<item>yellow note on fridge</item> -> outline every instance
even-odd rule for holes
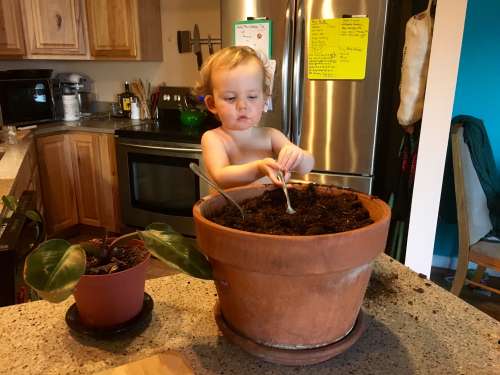
[[[366,17],[354,17],[352,18],[311,19],[309,27],[308,54],[308,78],[312,80],[361,80],[365,78],[369,27],[369,19]]]

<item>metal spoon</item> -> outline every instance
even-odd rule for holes
[[[231,203],[236,206],[239,210],[241,214],[243,220],[245,219],[244,212],[241,206],[233,199],[226,193],[213,181],[207,176],[204,174],[196,163],[191,162],[189,165],[190,169],[197,175],[210,185],[218,192],[230,203]]]
[[[282,188],[284,192],[286,198],[286,202],[287,206],[286,211],[288,214],[295,214],[296,212],[292,207],[291,205],[289,196],[285,180],[282,171],[280,171],[277,173],[277,177],[279,181],[283,184]]]

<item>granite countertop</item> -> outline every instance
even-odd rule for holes
[[[216,300],[216,292],[212,282],[198,280],[179,274],[146,281],[146,290],[153,298],[155,304],[151,323],[143,333],[135,338],[112,341],[101,341],[73,336],[69,332],[64,319],[66,311],[73,302],[72,298],[60,304],[55,305],[42,301],[0,308],[0,359],[0,374],[87,374],[117,366],[169,350],[178,351],[197,374],[452,374],[500,374],[500,323],[441,288],[416,274],[385,255],[381,255],[375,262],[374,271],[364,304],[368,317],[369,326],[357,343],[346,352],[322,364],[303,367],[290,367],[271,364],[250,356],[224,339],[218,330],[213,317],[213,307]]]
[[[0,143],[0,151],[3,155],[0,160],[0,196],[11,194],[14,183],[22,164],[33,141],[33,135],[31,131],[27,130],[26,131],[18,132],[18,140],[16,144]],[[0,200],[0,211],[3,210],[3,204]]]
[[[132,120],[125,118],[114,118],[107,115],[102,115],[100,116],[94,116],[89,119],[82,119],[75,121],[60,121],[43,124],[39,124],[34,131],[35,136],[46,135],[69,131],[97,132],[113,134],[115,130],[134,125],[138,125],[144,123],[149,120]]]
[[[61,133],[69,131],[95,132],[113,134],[116,129],[120,129],[128,126],[142,124],[146,120],[132,120],[124,118],[113,118],[106,115],[104,116],[95,116],[90,119],[83,119],[78,121],[68,122],[63,121],[40,124],[34,129],[18,131],[18,143],[14,144],[0,143],[0,151],[3,155],[0,160],[0,196],[11,194],[14,183],[27,152],[35,137]],[[3,204],[0,200],[0,211],[3,210]]]

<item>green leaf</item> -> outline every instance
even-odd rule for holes
[[[147,227],[145,231],[138,232],[140,236],[144,241],[145,247],[155,256],[165,263],[191,276],[203,279],[213,279],[211,266],[206,257],[185,238],[181,235],[173,230],[169,225],[161,223],[153,223]]]
[[[39,213],[33,210],[28,210],[25,212],[25,216],[29,218],[31,220],[35,222],[41,223],[42,221],[42,219]]]
[[[60,302],[66,299],[72,292],[81,277],[85,272],[86,260],[84,249],[79,245],[72,245],[67,241],[60,239],[52,239],[42,243],[26,258],[24,272],[24,278],[27,284],[34,288],[41,297],[51,302]]]
[[[6,207],[12,211],[15,211],[17,207],[17,200],[14,196],[10,195],[3,195],[2,198],[3,203]]]
[[[171,226],[165,223],[157,222],[156,222],[148,225],[145,229],[148,230],[154,230],[161,231],[167,233],[175,234],[180,235],[179,233],[174,230]]]

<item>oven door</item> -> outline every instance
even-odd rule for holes
[[[129,226],[144,227],[153,222],[163,222],[171,225],[176,231],[188,235],[195,235],[192,213],[192,207],[201,197],[208,194],[208,187],[190,170],[189,165],[192,161],[203,168],[200,145],[125,139],[117,138],[117,158],[122,217],[123,223]]]

